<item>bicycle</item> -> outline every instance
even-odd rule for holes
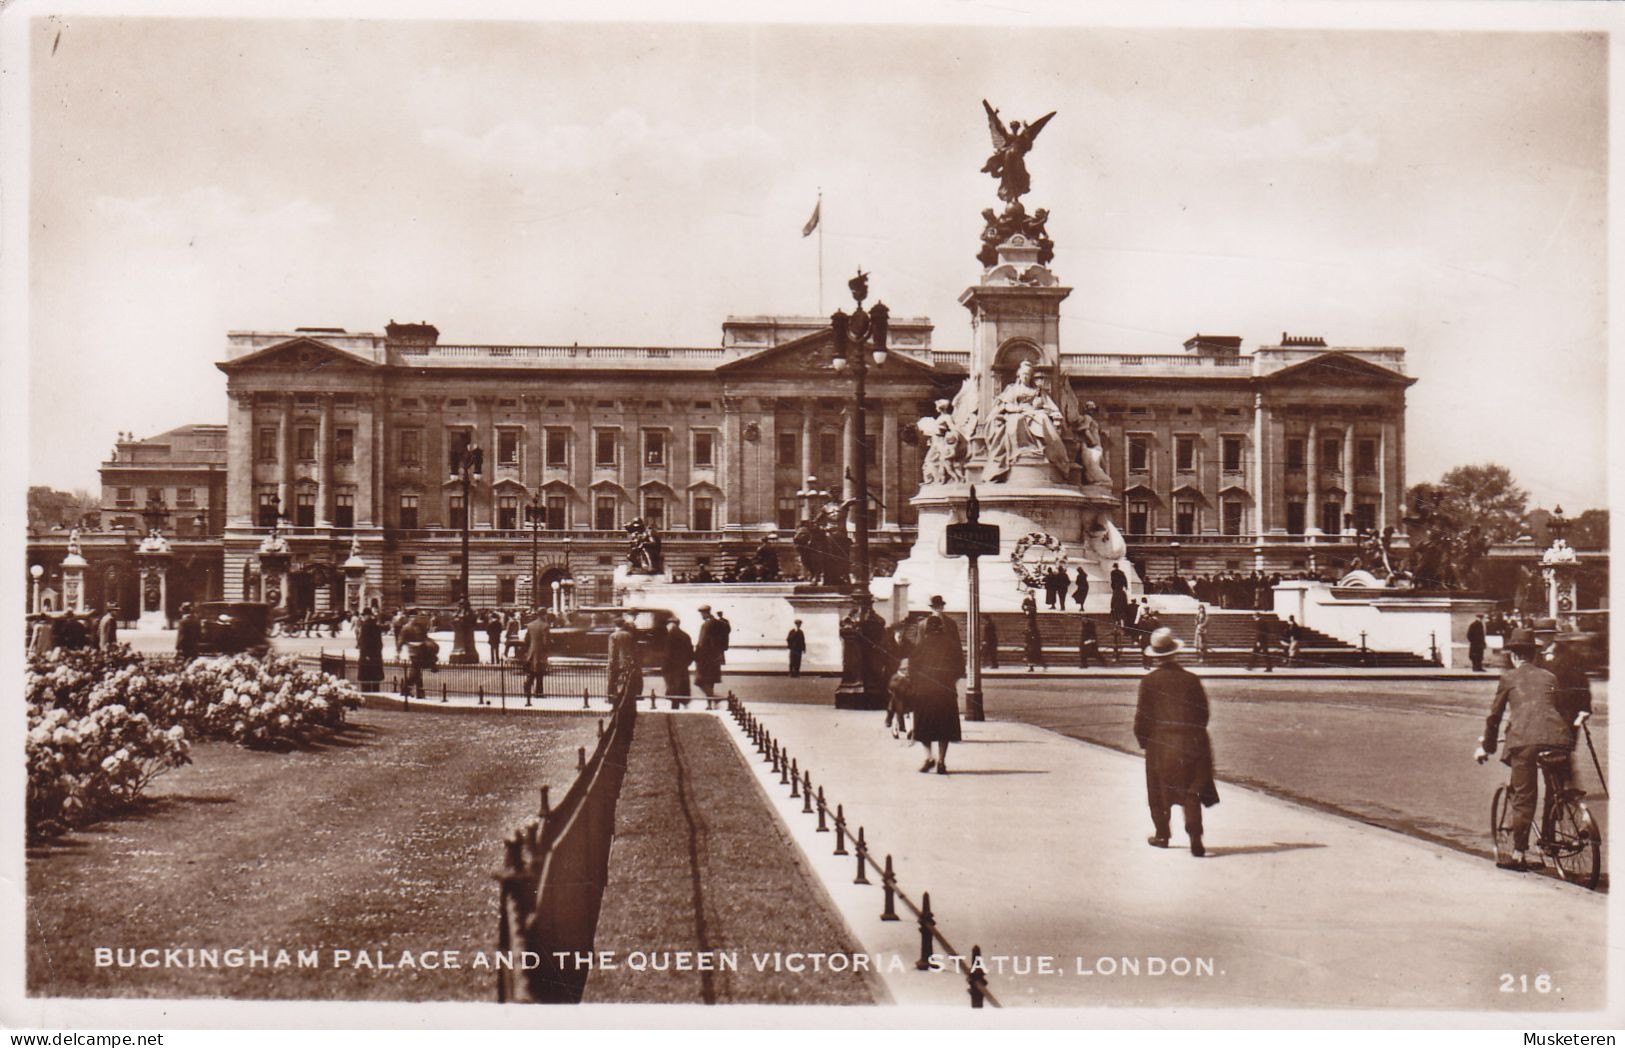
[[[1585,790],[1566,784],[1570,750],[1553,747],[1540,752],[1536,759],[1541,771],[1544,802],[1534,842],[1538,850],[1553,865],[1564,880],[1595,890],[1600,880],[1601,866],[1601,831],[1584,802]],[[1491,807],[1491,833],[1497,866],[1510,866],[1514,855],[1509,783],[1496,788]]]

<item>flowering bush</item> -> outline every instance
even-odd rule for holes
[[[292,657],[258,659],[246,654],[181,663],[171,659],[143,659],[123,647],[108,652],[56,650],[31,659],[24,682],[28,708],[28,825],[31,834],[59,832],[132,803],[157,774],[188,762],[188,739],[222,739],[253,747],[291,746],[343,723],[347,711],[359,707],[360,695],[346,680],[302,669]]]
[[[26,810],[29,835],[50,835],[131,805],[158,774],[190,761],[186,732],[181,726],[159,727],[147,716],[116,704],[103,706],[79,718],[61,706],[50,708],[29,704],[26,748],[28,775]]]

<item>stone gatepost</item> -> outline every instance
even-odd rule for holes
[[[1561,537],[1553,540],[1552,544],[1541,556],[1542,574],[1547,586],[1547,615],[1557,620],[1559,631],[1571,632],[1576,629],[1577,592],[1576,579],[1580,566],[1577,552]]]
[[[137,629],[146,630],[167,629],[170,625],[167,613],[167,571],[172,559],[171,547],[155,527],[140,544],[136,552],[140,582],[140,610],[136,620]]]
[[[271,532],[256,551],[260,567],[262,601],[285,610],[287,606],[287,572],[292,557],[286,539],[282,536],[278,527],[273,527]]]
[[[69,552],[62,562],[63,582],[63,599],[65,608],[82,615],[86,611],[84,578],[88,564],[82,554],[78,529],[73,529],[69,536]]]
[[[345,589],[344,608],[353,615],[358,615],[365,605],[366,597],[366,580],[368,565],[361,556],[359,539],[354,539],[352,543],[349,556],[342,566],[345,577]]]

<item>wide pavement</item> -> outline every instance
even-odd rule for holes
[[[965,742],[950,749],[951,775],[918,774],[922,750],[893,739],[876,713],[752,701],[748,707],[855,825],[861,824],[877,859],[892,854],[900,887],[916,904],[928,890],[941,932],[963,954],[978,944],[994,966],[989,985],[1003,1005],[1237,1008],[1356,1008],[1582,1012],[1603,1007],[1606,966],[1606,898],[1544,877],[1503,872],[1484,860],[1221,782],[1222,804],[1207,812],[1209,858],[1149,847],[1141,760],[1015,721],[965,724]],[[832,855],[833,843],[758,757],[756,774],[865,948],[902,958],[906,970],[886,975],[898,1004],[967,1005],[963,977],[911,970],[921,939],[913,921],[881,922],[881,889],[852,884],[855,861]],[[1149,974],[1177,965],[1212,974]],[[1057,973],[1035,974],[1047,957]]]

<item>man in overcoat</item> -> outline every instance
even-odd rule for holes
[[[1097,626],[1094,620],[1087,615],[1080,612],[1079,661],[1079,668],[1089,668],[1091,661],[1103,664],[1099,647]]]
[[[1158,628],[1143,652],[1155,665],[1140,683],[1134,729],[1136,739],[1145,752],[1148,803],[1155,832],[1147,843],[1160,848],[1169,847],[1171,806],[1181,805],[1192,856],[1205,856],[1202,809],[1217,804],[1219,799],[1213,776],[1213,755],[1208,731],[1209,705],[1201,680],[1178,664],[1177,654],[1183,646],[1170,629]]]
[[[715,698],[714,688],[720,681],[722,673],[721,669],[727,645],[727,627],[719,620],[713,616],[709,605],[701,605],[698,610],[702,618],[694,652],[695,682],[708,699]]]
[[[789,677],[799,677],[803,657],[806,647],[806,640],[802,625],[802,620],[796,619],[792,628],[787,634],[786,641],[789,657]]]
[[[1084,568],[1080,566],[1077,570],[1073,595],[1077,608],[1080,612],[1084,610],[1089,590],[1089,581]]]
[[[635,702],[642,689],[642,673],[641,660],[636,637],[632,629],[632,619],[623,615],[609,639],[608,652],[608,688],[612,702],[628,701]]]
[[[189,662],[197,656],[201,638],[201,623],[191,603],[187,602],[180,606],[181,616],[176,625],[176,654],[179,659]]]
[[[103,651],[109,651],[117,644],[119,604],[111,603],[106,606],[105,612],[98,625],[97,634],[97,647]]]
[[[539,608],[532,611],[532,620],[526,627],[520,660],[525,672],[523,691],[528,704],[532,695],[540,697],[545,693],[545,677],[548,670],[548,658],[551,641],[550,629],[545,612]]]
[[[383,666],[383,627],[370,607],[362,611],[356,627],[358,662],[357,679],[364,692],[380,689],[384,675]]]
[[[1469,658],[1474,672],[1483,672],[1483,665],[1486,648],[1486,629],[1482,614],[1475,616],[1474,620],[1468,627],[1466,636],[1468,647]]]
[[[694,662],[694,647],[692,639],[681,627],[679,621],[675,617],[667,621],[666,645],[662,660],[662,671],[666,696],[674,708],[688,706],[691,692],[689,667]]]

